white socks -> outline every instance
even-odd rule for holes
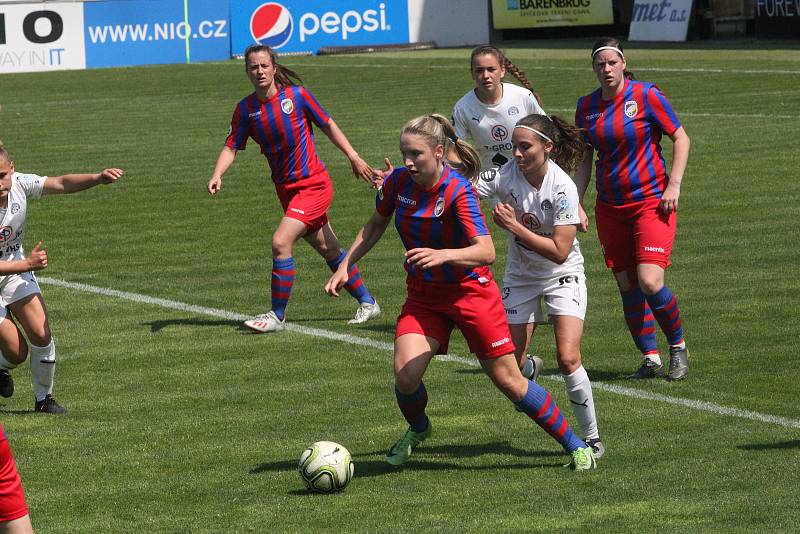
[[[577,420],[584,440],[594,439],[598,439],[599,437],[591,384],[588,375],[583,366],[582,366],[569,375],[562,375],[564,380],[572,409]]]
[[[54,340],[44,347],[30,345],[30,359],[31,377],[34,393],[37,401],[43,400],[47,395],[52,393],[54,372],[55,370],[56,358]]]

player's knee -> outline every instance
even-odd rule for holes
[[[621,292],[629,292],[635,290],[639,284],[639,277],[635,268],[631,268],[626,270],[615,272],[615,277]]]
[[[419,380],[415,379],[415,378],[402,373],[400,373],[395,375],[395,386],[397,390],[406,395],[410,395],[417,391],[419,387]]]
[[[639,277],[639,285],[641,288],[643,293],[650,295],[657,293],[664,285],[663,281],[663,277],[659,276],[648,275],[644,275]]]
[[[581,366],[581,359],[580,352],[576,350],[568,348],[562,350],[558,350],[557,357],[559,369],[562,374],[567,375],[571,374]]]
[[[273,235],[272,242],[272,251],[273,257],[277,258],[282,257],[287,257],[291,256],[293,247],[293,242],[287,239],[283,236],[279,236],[277,235]]]
[[[46,346],[50,344],[52,340],[52,336],[50,330],[45,324],[43,326],[32,329],[29,333],[30,343],[36,346],[42,347]]]

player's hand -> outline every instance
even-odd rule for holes
[[[445,250],[426,248],[415,248],[407,251],[405,255],[406,257],[406,262],[414,266],[423,270],[443,265],[449,261],[449,256],[447,251]]]
[[[48,264],[47,253],[42,247],[42,241],[39,241],[25,260],[27,263],[29,271],[38,271],[46,268]]]
[[[359,177],[363,180],[368,183],[372,183],[373,170],[371,166],[364,161],[357,153],[350,161],[351,167],[353,172],[356,177]]]
[[[511,205],[503,203],[497,203],[492,211],[493,220],[499,227],[510,231],[517,222],[514,208]]]
[[[212,195],[216,195],[220,191],[221,187],[222,181],[221,177],[212,177],[209,181],[207,187],[208,192]]]
[[[339,291],[346,283],[349,278],[346,266],[346,262],[342,262],[341,266],[345,266],[345,269],[340,268],[334,273],[324,287],[324,291],[330,296],[339,297]]]
[[[585,211],[583,205],[579,205],[579,221],[578,230],[584,233],[588,231],[589,221],[588,216]]]
[[[116,182],[118,179],[124,175],[124,170],[117,168],[109,168],[103,170],[99,175],[99,183],[107,184]]]
[[[663,214],[668,215],[673,212],[677,212],[680,194],[680,186],[674,185],[676,184],[670,182],[660,200],[659,209]]]
[[[373,170],[372,181],[373,187],[376,189],[380,189],[382,186],[385,180],[394,170],[394,168],[389,158],[385,158],[384,161],[386,166],[386,170],[375,169]]]

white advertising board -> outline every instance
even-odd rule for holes
[[[85,56],[83,10],[83,4],[78,2],[66,3],[49,3],[11,4],[0,4],[0,73],[44,71],[85,68]]]
[[[686,41],[690,16],[692,8],[692,0],[635,0],[630,24],[629,41],[670,41],[675,42]]]

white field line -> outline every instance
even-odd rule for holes
[[[469,68],[461,65],[430,65],[408,64],[350,64],[294,63],[286,62],[285,65],[291,67],[295,66],[304,69],[316,68],[327,69],[368,68],[416,69],[462,70],[468,73]],[[680,68],[658,67],[634,67],[633,71],[695,73],[728,74],[736,75],[745,74],[759,75],[763,74],[792,75],[800,75],[800,70],[772,69],[730,69],[708,68]],[[524,71],[591,71],[591,63],[587,60],[587,66],[574,67],[556,66],[539,66],[525,65]]]
[[[713,403],[670,396],[596,381],[592,381],[593,388],[633,398],[656,401],[720,415],[769,423],[789,428],[800,428],[800,420],[797,420],[724,406]],[[127,292],[45,277],[36,277],[39,283],[110,297],[186,312],[238,321],[248,320],[251,316],[225,310],[193,305],[176,301],[148,296],[142,294]],[[286,330],[307,335],[388,351],[393,351],[393,344],[326,330],[308,327],[286,322]],[[458,363],[472,367],[479,367],[477,359],[448,354],[437,356],[438,360]],[[562,382],[561,377],[556,375],[542,375],[545,379]]]

